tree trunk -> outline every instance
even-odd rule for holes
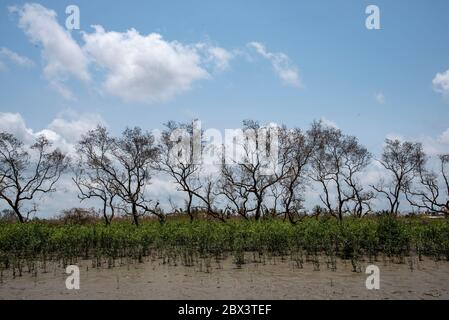
[[[137,211],[137,207],[135,203],[133,203],[132,206],[132,212],[134,224],[138,227],[139,225],[138,215]]]
[[[260,219],[261,213],[261,202],[258,198],[257,203],[257,204],[255,216],[255,220],[258,221]]]
[[[107,226],[111,225],[110,224],[110,223],[107,213],[107,206],[106,202],[104,202],[103,211],[103,215],[106,227]]]
[[[189,199],[187,205],[187,214],[188,214],[190,219],[190,223],[192,223],[194,219],[194,218],[191,208],[193,197],[191,193],[189,193]]]
[[[14,211],[20,223],[25,223],[25,220],[23,216],[17,208],[13,208]]]

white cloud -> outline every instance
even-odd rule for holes
[[[421,143],[423,147],[423,151],[428,155],[431,156],[435,156],[441,154],[444,148],[444,144],[442,144],[436,139],[432,137],[428,136],[422,136],[415,139],[411,139],[411,141],[416,141]]]
[[[208,68],[219,71],[224,71],[228,66],[233,54],[222,48],[202,43],[194,44],[183,44],[177,41],[166,41],[157,33],[142,35],[134,29],[123,32],[107,32],[100,26],[94,26],[93,33],[83,33],[83,45],[78,44],[67,30],[57,22],[55,11],[46,8],[39,4],[26,4],[22,6],[9,8],[10,12],[16,13],[19,18],[19,26],[25,33],[31,42],[40,46],[45,63],[44,76],[49,82],[51,87],[68,99],[75,99],[66,83],[71,77],[83,82],[89,82],[91,78],[88,65],[92,64],[105,72],[105,79],[101,86],[104,93],[119,97],[125,101],[149,103],[167,100],[178,94],[190,89],[196,81],[211,78]],[[25,62],[21,57],[7,53],[11,58]]]
[[[324,117],[320,117],[322,118],[320,120],[323,125],[331,128],[338,129],[339,129],[338,124],[337,126],[336,122],[330,120]]]
[[[32,130],[27,127],[25,122],[22,116],[18,113],[6,113],[0,112],[0,132],[7,132],[13,134],[25,143],[29,144],[33,142],[34,138],[34,134]]]
[[[208,50],[210,57],[209,59],[214,62],[215,65],[218,70],[222,71],[228,68],[229,66],[229,61],[231,60],[233,56],[231,53],[224,49],[220,47],[210,47]]]
[[[176,41],[168,42],[163,39],[161,35],[154,33],[144,36],[133,29],[123,33],[117,32],[107,32],[100,26],[94,26],[95,32],[90,34],[84,33],[83,38],[85,42],[84,50],[95,63],[106,70],[106,79],[103,85],[104,90],[110,94],[118,96],[126,101],[135,101],[148,103],[166,100],[179,93],[189,90],[195,81],[210,78],[209,74],[201,65],[201,58],[194,46],[184,45]]]
[[[99,124],[104,124],[103,118],[96,114],[79,114],[71,111],[67,111],[58,116],[46,127],[39,131],[35,131],[27,126],[25,121],[19,113],[0,113],[0,132],[7,132],[11,133],[28,145],[33,143],[36,137],[43,135],[54,144],[54,146],[71,155],[75,155],[75,146],[82,134],[93,128]]]
[[[96,114],[78,114],[72,111],[68,111],[61,114],[56,118],[48,125],[48,129],[49,129],[64,137],[65,140],[72,143],[76,143],[81,137],[85,133],[100,124],[105,126],[105,122],[100,115]]]
[[[0,62],[0,72],[1,72],[6,70],[6,66],[1,60]]]
[[[196,46],[199,50],[201,52],[205,55],[205,64],[212,64],[212,65],[216,71],[223,71],[229,68],[230,61],[234,58],[235,54],[228,51],[220,47],[215,46],[211,46],[203,43],[201,43]]]
[[[449,154],[449,129],[436,138],[428,136],[422,136],[417,139],[417,141],[421,142],[423,144],[423,148],[426,153],[430,156],[437,156],[443,154]]]
[[[444,94],[449,94],[449,70],[448,70],[443,73],[437,73],[434,79],[433,80],[433,87],[435,91]]]
[[[9,11],[18,15],[19,19],[19,26],[25,33],[31,42],[42,47],[42,56],[46,64],[43,71],[45,77],[49,82],[52,88],[56,90],[63,96],[68,99],[74,99],[71,91],[66,87],[65,83],[69,77],[73,77],[84,82],[89,81],[90,77],[88,70],[88,61],[81,49],[69,32],[62,27],[57,21],[55,11],[46,8],[39,4],[28,4],[18,7],[10,7]]]
[[[247,46],[254,48],[261,56],[270,61],[276,74],[285,84],[299,88],[303,87],[302,85],[297,68],[291,63],[290,58],[286,54],[282,53],[274,53],[267,51],[264,45],[258,42],[250,42]]]
[[[380,93],[376,94],[375,98],[378,103],[380,104],[384,104],[385,102],[385,97],[383,93],[382,92],[378,92]]]
[[[1,46],[0,51],[0,57],[6,58],[7,59],[15,64],[19,65],[20,66],[29,67],[34,65],[33,61],[32,61],[28,58],[20,55],[15,52],[14,52],[7,48]]]
[[[56,12],[39,4],[28,3],[22,6],[9,7],[9,11],[18,15],[18,24],[32,43],[41,48],[41,54],[45,64],[43,72],[51,87],[67,99],[75,99],[68,85],[68,80],[73,79],[96,86],[92,79],[99,79],[92,76],[89,70],[90,66],[105,73],[100,85],[102,93],[118,97],[127,102],[153,103],[168,100],[179,94],[189,90],[200,80],[211,79],[213,71],[225,71],[234,57],[242,55],[239,51],[229,51],[223,48],[205,43],[186,44],[175,40],[171,41],[165,40],[159,33],[141,34],[136,29],[130,29],[124,32],[106,31],[102,26],[96,25],[92,33],[82,32],[82,44],[78,43],[66,29],[58,23]],[[270,61],[276,74],[284,83],[298,88],[302,86],[297,68],[292,63],[286,54],[268,52],[263,44],[251,41],[248,45],[257,51],[261,56]],[[3,51],[9,58],[20,64],[26,64],[30,61],[10,51]]]
[[[430,156],[437,156],[443,154],[449,154],[449,129],[443,132],[443,133],[436,137],[426,135],[422,135],[417,137],[406,137],[402,135],[394,133],[389,134],[385,137],[391,140],[398,140],[402,142],[407,141],[414,141],[422,143],[424,152]]]

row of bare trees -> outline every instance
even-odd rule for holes
[[[243,138],[238,143],[240,147],[238,157],[228,159],[225,144],[210,144],[204,138],[203,132],[195,127],[195,123],[177,123],[172,121],[167,123],[159,138],[138,128],[126,129],[119,138],[112,136],[106,128],[99,126],[85,134],[77,144],[76,155],[70,159],[43,137],[38,137],[33,145],[27,146],[11,133],[0,133],[0,198],[22,223],[27,221],[36,210],[35,200],[56,190],[56,184],[64,172],[70,173],[80,200],[95,199],[101,203],[101,210],[105,223],[109,225],[116,215],[129,215],[135,224],[139,225],[139,218],[145,215],[154,215],[163,223],[166,216],[158,200],[151,198],[148,189],[154,176],[167,176],[184,195],[185,203],[182,209],[172,205],[171,212],[184,212],[193,221],[199,214],[224,221],[231,216],[258,220],[265,216],[277,216],[294,223],[307,214],[304,205],[307,192],[311,190],[318,191],[321,205],[314,208],[313,214],[327,213],[341,220],[346,214],[360,217],[373,212],[373,201],[377,199],[388,204],[388,212],[397,216],[402,201],[419,210],[432,214],[449,214],[449,153],[430,160],[425,154],[421,144],[387,139],[380,159],[373,160],[372,154],[353,136],[343,134],[339,129],[315,121],[307,131],[275,126],[261,126],[257,121],[244,121],[242,126]],[[366,177],[370,167],[377,166],[382,177],[374,184],[368,185]],[[205,165],[204,156],[215,154],[219,162],[214,165]]]

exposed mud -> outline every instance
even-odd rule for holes
[[[55,265],[48,268],[49,272],[33,274],[25,273],[20,277],[13,278],[9,271],[4,271],[0,285],[0,299],[449,299],[449,262],[437,262],[429,260],[419,262],[415,259],[402,264],[380,261],[375,263],[380,269],[380,290],[367,290],[365,284],[367,276],[364,269],[371,263],[365,262],[360,265],[361,272],[353,272],[351,262],[338,260],[336,272],[331,270],[322,262],[319,272],[311,263],[305,263],[303,268],[297,268],[291,261],[279,259],[265,263],[248,263],[237,269],[231,258],[218,262],[212,260],[210,265],[199,265],[192,267],[167,265],[158,260],[132,264],[111,268],[92,268],[89,261],[80,262],[80,290],[66,290],[65,281],[67,276],[62,268]]]

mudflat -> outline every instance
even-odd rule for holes
[[[440,261],[409,259],[401,264],[388,261],[380,261],[373,263],[380,268],[380,290],[367,290],[365,283],[368,276],[365,272],[366,267],[372,263],[364,262],[360,264],[360,272],[353,272],[353,267],[349,261],[338,260],[335,272],[322,263],[318,270],[312,263],[305,263],[301,269],[288,260],[278,259],[263,263],[248,263],[237,268],[230,257],[218,262],[213,260],[206,264],[202,263],[191,267],[165,264],[159,260],[149,260],[142,263],[132,263],[111,268],[92,268],[89,261],[80,261],[80,290],[68,290],[65,283],[68,276],[60,266],[55,265],[47,269],[46,273],[39,272],[34,274],[25,273],[20,277],[13,278],[10,271],[3,271],[0,286],[0,299],[224,299],[445,299],[449,299],[449,262]]]

